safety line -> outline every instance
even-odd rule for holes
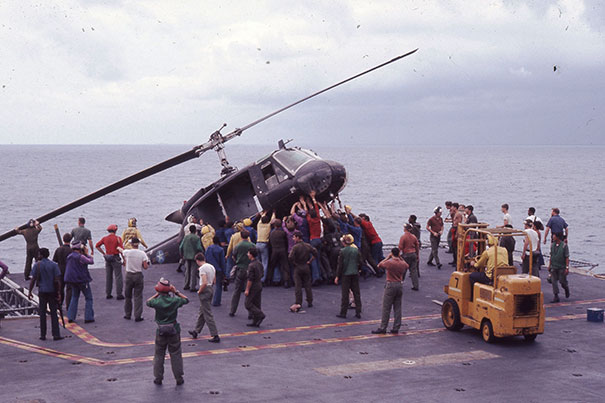
[[[428,335],[446,331],[445,327],[404,331],[397,334],[368,334],[331,338],[318,338],[310,340],[306,340],[251,346],[242,346],[222,349],[204,350],[192,352],[188,352],[181,354],[184,358],[208,356],[240,352],[248,352],[280,349],[294,347],[336,343],[351,341],[358,341],[372,339],[419,335]],[[111,360],[101,360],[93,357],[89,357],[76,354],[62,352],[52,349],[43,347],[7,338],[0,336],[0,344],[15,347],[27,351],[41,354],[70,361],[83,363],[96,366],[104,366],[129,364],[153,361],[153,356],[148,356]],[[546,322],[552,322],[564,320],[572,320],[586,317],[585,313],[546,318]]]

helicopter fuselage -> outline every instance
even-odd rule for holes
[[[281,142],[279,149],[240,170],[235,170],[213,183],[199,190],[178,210],[167,216],[166,220],[179,224],[181,228],[178,234],[146,250],[153,263],[175,263],[180,259],[178,247],[188,224],[187,218],[191,215],[216,228],[220,221],[228,217],[233,221],[239,220],[256,215],[260,211],[274,211],[278,218],[289,214],[292,204],[296,202],[300,195],[307,195],[314,189],[318,202],[332,200],[346,186],[346,171],[343,165],[333,161],[324,160],[312,151],[299,148],[286,148]]]

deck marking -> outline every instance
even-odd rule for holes
[[[444,327],[439,328],[421,329],[401,332],[397,334],[370,334],[322,339],[316,339],[263,345],[199,351],[183,353],[183,357],[198,357],[210,355],[240,352],[245,352],[324,344],[392,337],[432,334],[447,331]],[[149,356],[110,360],[104,360],[60,351],[0,336],[0,344],[18,348],[27,351],[81,363],[98,366],[129,364],[133,363],[148,362],[153,360],[153,356]],[[580,314],[569,314],[556,317],[546,317],[544,321],[549,322],[586,318],[586,313]],[[338,324],[331,324],[311,326],[313,328],[332,327],[345,325],[374,323],[378,321],[362,321],[358,322],[346,322]],[[433,317],[438,315],[424,315],[415,317],[408,317],[408,320]],[[599,300],[566,303],[570,305],[593,303]],[[282,329],[267,329],[268,332],[284,331]],[[245,333],[257,334],[266,331],[257,331]],[[287,328],[293,330],[298,328]]]
[[[267,329],[252,331],[239,332],[220,334],[220,338],[231,337],[237,337],[253,335],[261,335],[288,332],[295,332],[305,330],[318,330],[322,329],[343,327],[376,324],[382,322],[379,320],[372,320],[332,323],[284,328]],[[75,323],[68,323],[66,327],[75,335],[89,344],[104,347],[118,348],[119,347],[132,347],[150,345],[155,344],[154,340],[146,341],[138,343],[122,343],[106,342],[99,339]],[[602,299],[584,300],[545,304],[545,308],[577,305],[581,305],[605,302],[605,298]],[[402,321],[434,319],[440,318],[441,314],[428,314],[426,315],[421,315],[402,317]],[[184,341],[192,341],[197,340],[188,337],[181,340]]]
[[[410,358],[402,358],[396,359],[354,363],[314,368],[314,370],[324,375],[331,376],[339,376],[396,369],[453,364],[461,362],[499,358],[501,356],[480,350],[474,351],[432,355]]]

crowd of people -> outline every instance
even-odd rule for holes
[[[229,316],[236,316],[242,292],[251,327],[259,327],[265,318],[262,308],[262,290],[267,287],[294,287],[292,313],[300,312],[303,306],[303,289],[308,309],[313,307],[313,286],[335,284],[341,286],[341,302],[337,317],[346,318],[349,309],[354,309],[356,318],[361,318],[362,306],[359,277],[386,275],[381,324],[373,333],[386,333],[391,310],[395,316],[391,333],[397,333],[401,325],[401,306],[404,275],[409,271],[414,292],[420,289],[420,267],[421,227],[414,214],[409,217],[397,247],[391,249],[387,257],[383,257],[383,243],[368,214],[355,214],[350,206],[341,204],[340,200],[318,202],[313,191],[292,205],[289,215],[280,218],[272,211],[265,211],[236,223],[223,219],[216,228],[195,216],[188,217],[179,251],[182,259],[176,271],[184,272],[183,291],[196,292],[200,301],[198,317],[189,333],[195,340],[207,324],[211,337],[208,342],[217,343],[221,341],[211,307],[221,306],[222,293],[232,286]],[[36,283],[39,288],[41,340],[46,338],[46,311],[50,312],[53,340],[61,340],[57,312],[64,304],[69,322],[75,322],[80,292],[85,298],[84,323],[95,322],[88,266],[95,262],[91,231],[85,227],[86,221],[80,216],[77,227],[63,236],[63,245],[56,250],[51,261],[49,249],[38,247],[37,236],[43,227],[32,219],[27,229],[17,231],[26,239],[25,279],[30,281],[30,298]],[[105,261],[106,277],[105,297],[112,300],[115,280],[116,300],[124,300],[124,320],[143,321],[143,272],[150,267],[149,257],[138,247],[145,244],[135,218],[131,218],[121,237],[117,235],[118,227],[114,224],[107,226],[107,234],[94,245]],[[548,270],[554,296],[553,302],[559,301],[559,283],[568,298],[570,293],[566,277],[569,269],[568,226],[555,207],[546,225],[535,215],[535,208],[529,208],[527,217],[523,222],[527,236],[521,251],[521,271],[528,273],[530,251],[532,257],[532,274],[538,276],[544,261],[541,250],[550,231],[552,238]],[[156,292],[146,303],[155,310],[155,320],[158,324],[154,365],[155,383],[161,384],[163,377],[163,359],[167,348],[173,360],[173,369],[177,383],[182,384],[182,360],[180,356],[180,328],[176,320],[178,308],[190,301],[169,281],[162,278],[155,287]],[[430,236],[430,253],[426,265],[442,268],[439,253],[441,238],[445,232],[450,253],[455,257],[450,265],[456,265],[458,225],[478,223],[473,206],[447,201],[444,206],[448,216],[443,220],[443,207],[436,206],[425,227]],[[490,248],[474,263],[478,271],[470,276],[472,282],[490,283],[493,269],[490,258],[496,248]],[[504,264],[513,264],[514,238],[502,238],[497,259]],[[513,228],[508,204],[502,204],[502,227]],[[8,267],[0,261],[1,277],[6,275]],[[495,239],[488,239],[488,244],[493,247]],[[445,223],[452,224],[446,233]]]

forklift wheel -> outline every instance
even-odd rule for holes
[[[449,330],[456,331],[460,330],[464,326],[461,322],[460,311],[458,305],[454,299],[449,298],[442,304],[442,321],[445,327]]]
[[[495,339],[495,338],[492,325],[489,319],[485,319],[482,323],[481,326],[481,330],[482,336],[485,342],[490,343],[492,343]]]
[[[526,342],[532,342],[536,339],[537,335],[538,334],[525,334],[524,337]]]

